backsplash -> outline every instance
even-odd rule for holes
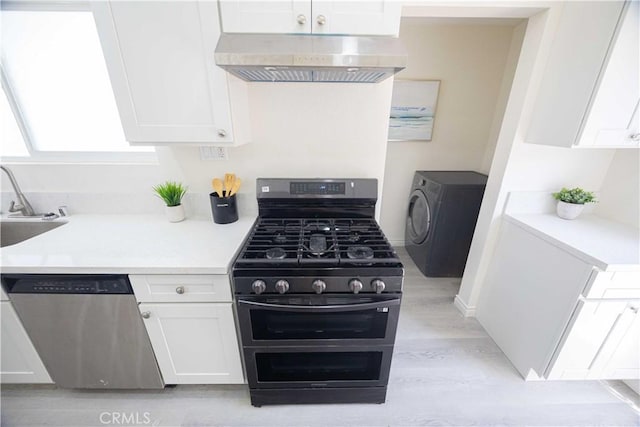
[[[57,212],[59,206],[67,206],[69,215],[80,214],[124,214],[128,215],[151,214],[164,214],[164,203],[157,197],[152,194],[130,193],[64,193],[24,192],[25,195],[36,211],[41,213],[52,212]],[[188,218],[211,218],[211,211],[208,193],[187,193],[182,201]],[[257,216],[257,204],[254,198],[246,194],[238,194],[238,207],[240,216]],[[10,203],[16,196],[11,192],[1,192],[0,197],[1,214],[7,214]]]

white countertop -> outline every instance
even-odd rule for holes
[[[604,271],[635,271],[640,270],[640,230],[631,226],[609,220],[593,215],[582,215],[574,220],[563,220],[553,213],[519,214],[505,214],[505,219],[537,235],[543,239]]]
[[[215,223],[210,219],[190,219],[177,223],[169,223],[164,215],[75,215],[64,219],[67,224],[17,244],[0,248],[0,265],[3,273],[55,273],[182,274],[227,274],[236,253],[255,220],[255,217],[242,217],[234,223],[221,225]]]

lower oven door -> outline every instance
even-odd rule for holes
[[[400,308],[400,295],[380,295],[376,294],[362,295],[283,295],[241,296],[237,298],[238,315],[243,346],[317,346],[322,344],[335,345],[393,345]]]
[[[380,346],[376,347],[311,347],[302,349],[298,347],[258,348],[244,348],[249,387],[253,389],[294,388],[367,387],[385,386],[387,384],[393,349],[393,346]]]

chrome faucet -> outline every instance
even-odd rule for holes
[[[32,207],[24,195],[21,191],[19,186],[11,170],[4,166],[0,165],[0,169],[2,169],[8,176],[14,191],[18,202],[12,201],[8,210],[13,213],[20,212],[20,216],[31,217],[37,217],[41,215],[35,213]]]

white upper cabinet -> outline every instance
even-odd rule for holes
[[[91,3],[116,101],[127,140],[133,144],[192,143],[214,143],[218,145],[235,145],[247,142],[248,135],[241,133],[250,127],[234,116],[236,128],[232,127],[231,112],[234,99],[230,99],[229,85],[243,85],[214,64],[213,53],[220,33],[218,9],[216,2],[202,1],[111,1]],[[240,115],[246,113],[246,105],[238,98]]]
[[[398,36],[402,3],[390,0],[346,1],[311,0],[266,1],[220,0],[223,31],[233,33],[333,34],[354,35],[383,35]]]
[[[532,143],[570,147],[638,147],[640,143],[638,107],[640,100],[640,46],[640,3],[636,1],[612,1],[608,2],[565,2],[553,41],[539,92],[532,115],[532,119],[525,141]]]
[[[311,4],[310,0],[268,1],[220,0],[220,12],[222,16],[223,32],[238,33],[311,33]]]

